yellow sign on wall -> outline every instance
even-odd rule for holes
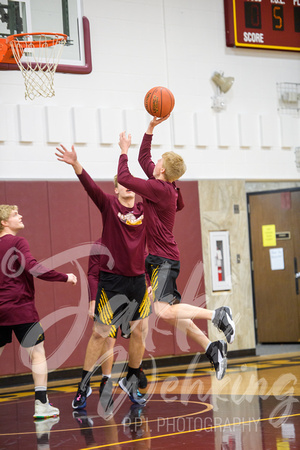
[[[275,224],[271,224],[269,225],[264,225],[262,226],[262,230],[263,246],[266,247],[276,246],[276,228]]]

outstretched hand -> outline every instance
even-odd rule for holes
[[[169,114],[166,116],[161,118],[155,117],[152,118],[149,124],[148,129],[147,128],[146,134],[152,134],[155,127],[156,126],[168,119],[170,116],[170,114]]]
[[[56,150],[60,153],[55,153],[55,156],[56,154],[58,160],[64,162],[68,164],[73,165],[76,163],[77,159],[77,155],[75,151],[74,146],[71,147],[71,151],[68,151],[62,144],[61,147],[57,147]]]
[[[166,116],[161,118],[157,117],[154,116],[150,122],[151,125],[154,126],[155,126],[166,120],[170,117],[170,114],[169,114]]]
[[[131,145],[131,133],[130,135],[129,133],[127,138],[126,133],[125,131],[123,132],[121,132],[119,136],[119,146],[121,150],[121,154],[128,154],[128,150]]]
[[[73,166],[74,169],[76,174],[79,175],[81,174],[83,169],[81,165],[77,159],[77,155],[75,151],[74,145],[72,145],[71,150],[72,151],[68,151],[61,143],[61,146],[56,148],[56,150],[60,153],[55,153],[55,156],[56,154],[58,160],[66,163]]]

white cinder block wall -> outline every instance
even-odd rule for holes
[[[165,85],[174,92],[176,103],[172,119],[155,129],[154,158],[171,148],[184,156],[188,166],[184,179],[298,180],[299,176],[295,164],[294,148],[300,145],[300,116],[278,112],[277,82],[289,82],[300,83],[300,60],[298,52],[290,52],[227,48],[225,44],[224,9],[222,0],[83,0],[84,15],[90,20],[93,70],[90,75],[55,74],[56,97],[48,99],[25,100],[22,75],[17,71],[0,71],[0,179],[75,179],[72,170],[67,166],[56,161],[54,154],[55,146],[61,142],[68,146],[75,142],[80,160],[93,177],[99,179],[111,179],[115,173],[119,154],[118,137],[120,131],[125,130],[132,133],[133,142],[130,166],[135,175],[142,175],[136,159],[139,144],[149,119],[143,107],[144,94],[153,86]],[[211,108],[215,87],[210,78],[215,70],[222,70],[224,74],[236,78],[233,87],[225,96],[227,107],[225,111],[216,112]]]

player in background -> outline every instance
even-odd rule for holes
[[[12,331],[15,334],[20,344],[28,351],[31,362],[35,393],[35,404],[34,419],[42,419],[59,415],[59,409],[52,406],[49,402],[47,394],[47,383],[48,373],[44,345],[44,332],[39,321],[39,316],[35,306],[35,294],[33,277],[48,281],[69,282],[76,286],[77,278],[73,273],[66,274],[51,270],[38,263],[31,253],[27,240],[16,235],[25,227],[16,205],[0,205],[0,329],[0,356],[4,349],[5,345],[12,342]]]
[[[176,282],[180,269],[180,259],[179,250],[173,234],[176,210],[183,208],[181,193],[174,183],[186,172],[186,166],[181,156],[173,152],[165,152],[155,165],[151,158],[151,145],[154,128],[159,124],[168,119],[170,115],[163,118],[153,117],[143,138],[139,154],[139,162],[149,180],[133,177],[128,168],[128,151],[131,144],[131,136],[122,131],[120,135],[119,145],[121,149],[118,171],[118,179],[125,187],[134,191],[143,198],[146,224],[146,234],[149,253],[146,259],[146,269],[151,280],[153,291],[155,313],[167,322],[174,325],[184,332],[201,346],[215,369],[217,379],[222,379],[225,374],[227,366],[227,343],[222,340],[211,342],[208,338],[194,323],[193,319],[202,319],[211,320],[214,325],[224,332],[228,343],[232,343],[235,336],[235,325],[232,319],[231,309],[227,306],[219,308],[214,311],[191,305],[180,303],[181,299],[176,286]]]

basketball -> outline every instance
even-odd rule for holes
[[[173,93],[168,89],[164,87],[158,86],[149,90],[145,96],[144,103],[145,108],[150,115],[157,117],[164,117],[171,113],[174,107],[175,103],[175,99]]]

